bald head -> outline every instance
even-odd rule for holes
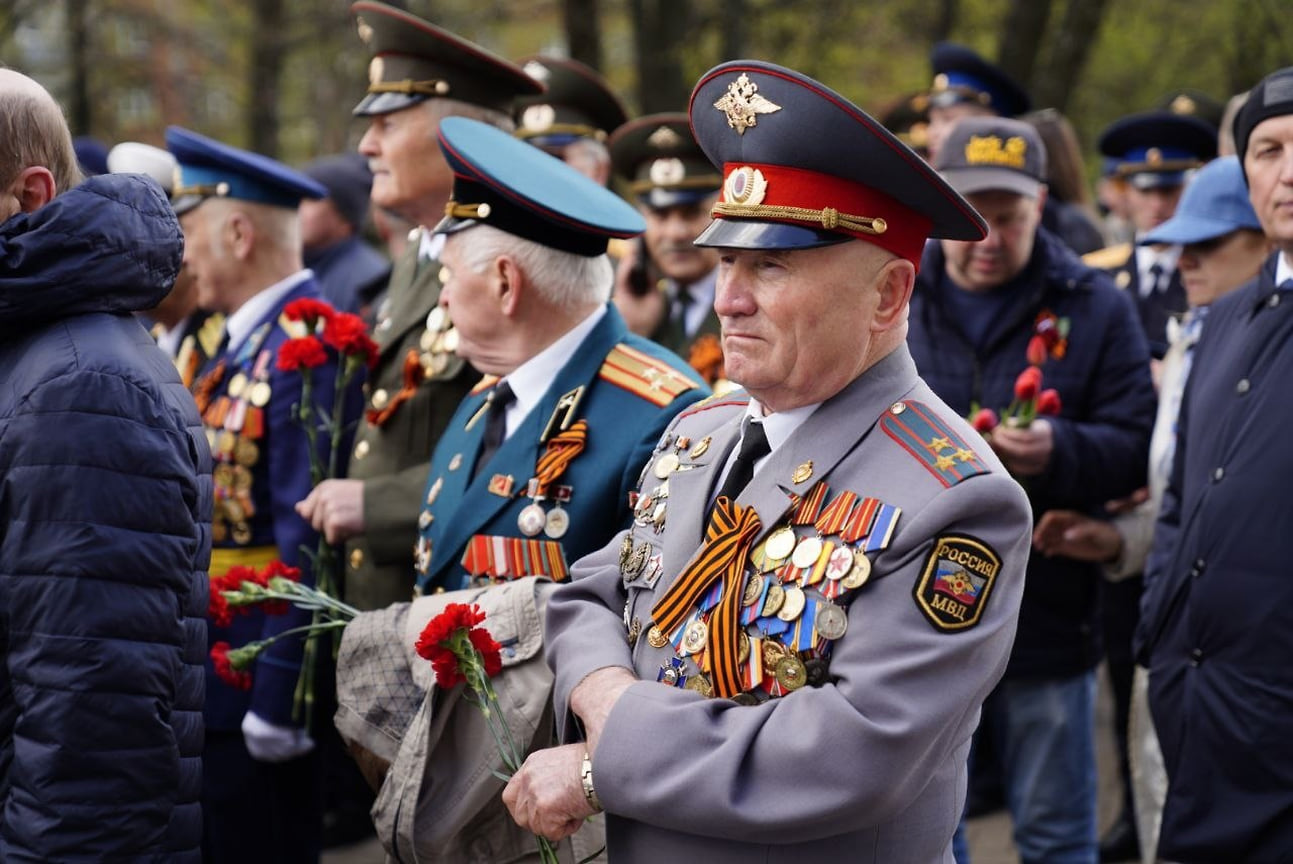
[[[43,87],[31,78],[9,69],[0,69],[0,189],[5,197],[0,203],[0,216],[8,217],[19,210],[28,211],[42,205],[55,195],[77,185],[81,178],[67,124],[57,103]]]

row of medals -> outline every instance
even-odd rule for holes
[[[763,599],[757,618],[774,617],[789,624],[799,619],[811,601],[815,606],[814,630],[829,643],[846,634],[848,622],[846,610],[828,599],[810,598],[797,583],[810,573],[821,558],[827,540],[816,533],[799,538],[791,525],[783,525],[774,530],[750,555],[755,571],[748,574],[742,598],[742,607],[749,608]],[[827,672],[826,658],[810,652],[796,652],[770,636],[760,639],[763,668],[772,672],[785,692],[824,682]],[[840,542],[829,554],[824,577],[848,592],[861,587],[870,577],[871,563],[863,549]],[[681,467],[677,453],[670,451],[657,458],[652,471],[662,482],[652,493],[637,500],[636,517],[658,532],[663,528],[669,476]],[[660,565],[650,554],[650,543],[634,544],[631,534],[626,536],[620,551],[620,568],[629,584]],[[714,694],[707,674],[684,676],[681,663],[662,668],[661,681],[674,686],[685,678],[685,686],[709,698]],[[679,653],[694,656],[705,650],[708,640],[708,624],[699,616],[687,624],[683,632]],[[647,632],[647,643],[658,650],[670,644],[669,636],[653,625]],[[738,663],[746,664],[752,647],[748,633],[738,632]],[[778,571],[788,563],[798,570],[794,582],[784,584]],[[711,439],[705,437],[687,455],[696,459],[707,451]],[[732,698],[740,704],[754,704],[759,699],[747,691]],[[677,451],[685,450],[691,442],[682,436],[673,445]],[[795,477],[795,483],[809,478],[811,468],[807,476]]]
[[[552,497],[553,507],[549,510],[542,505],[546,498],[537,494],[538,480],[533,478],[528,482],[527,495],[533,500],[521,510],[517,519],[518,530],[527,537],[536,537],[541,533],[554,540],[559,540],[567,534],[570,524],[569,513],[560,505],[570,501],[573,489],[569,486],[554,486]]]
[[[256,512],[251,498],[252,482],[252,468],[259,462],[260,449],[254,440],[233,430],[207,427],[205,431],[211,452],[216,462],[212,471],[215,501],[212,525],[212,540],[220,544],[231,538],[237,545],[245,545],[251,542],[253,536],[249,521]],[[268,381],[251,382],[244,372],[238,372],[230,380],[224,394],[232,400],[245,400],[255,407],[262,409],[268,404],[272,391]]]
[[[453,328],[447,312],[443,307],[437,306],[427,316],[425,329],[420,337],[419,344],[421,351],[419,359],[427,378],[441,375],[449,368],[459,344],[459,335],[457,330]]]

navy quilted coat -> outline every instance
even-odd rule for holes
[[[0,222],[0,862],[199,861],[203,673],[211,501],[210,458],[193,402],[173,367],[130,312],[155,306],[173,283],[183,251],[178,224],[159,188],[137,175],[95,177],[36,211]]]

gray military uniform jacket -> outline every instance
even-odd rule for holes
[[[346,543],[345,589],[347,601],[361,609],[376,609],[412,597],[414,581],[413,549],[418,535],[417,523],[432,451],[457,406],[481,376],[452,353],[452,345],[427,325],[440,296],[439,265],[433,261],[418,269],[419,237],[412,236],[407,253],[394,264],[385,312],[379,316],[373,335],[381,353],[366,386],[366,419],[360,421],[349,466],[349,477],[364,481],[365,532]],[[424,376],[411,397],[394,408],[380,423],[373,421],[374,414],[390,408],[405,384],[410,352],[415,354]]]
[[[548,604],[548,659],[554,670],[558,730],[568,740],[578,735],[568,701],[572,690],[590,671],[609,666],[631,667],[640,679],[615,705],[593,757],[594,784],[607,812],[608,855],[615,863],[684,860],[707,862],[952,862],[950,842],[964,805],[967,754],[982,702],[1005,669],[1016,625],[1031,534],[1031,518],[1025,494],[978,436],[921,382],[904,345],[820,407],[767,459],[737,502],[756,508],[762,525],[754,547],[785,521],[792,499],[823,479],[835,494],[848,490],[901,509],[890,534],[869,545],[870,578],[833,603],[846,608],[847,630],[835,640],[821,681],[748,705],[660,682],[679,657],[672,643],[656,649],[648,638],[653,606],[702,547],[709,496],[737,439],[747,402],[726,396],[700,404],[676,418],[655,458],[681,435],[689,443],[711,439],[698,458],[683,452],[680,469],[671,473],[662,521],[657,507],[604,549],[577,562],[571,583],[555,589]],[[658,565],[639,570],[621,551],[642,542]],[[662,480],[649,470],[641,494],[649,497]],[[816,588],[805,589],[810,604],[823,602]],[[697,675],[694,656],[681,671]],[[800,542],[814,530],[801,525]]]

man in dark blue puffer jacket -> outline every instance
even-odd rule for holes
[[[183,238],[167,200],[154,182],[135,175],[107,175],[80,181],[66,124],[55,101],[34,80],[0,69],[0,439],[0,862],[199,862],[203,671],[212,495],[209,452],[193,402],[172,365],[131,313],[154,305],[168,293],[180,266]]]

